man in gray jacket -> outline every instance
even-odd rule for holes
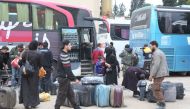
[[[163,93],[161,88],[161,84],[164,79],[164,77],[169,76],[168,66],[167,63],[165,54],[159,49],[158,48],[158,43],[155,41],[154,41],[150,42],[150,43],[152,51],[152,59],[150,69],[150,75],[149,80],[152,81],[153,79],[153,93],[157,101],[157,106],[158,104],[159,108],[163,108],[165,107],[165,103]]]

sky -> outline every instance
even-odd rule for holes
[[[116,3],[119,4],[123,2],[126,7],[126,13],[124,14],[128,15],[129,13],[131,2],[131,0],[116,0]],[[149,3],[155,5],[162,5],[162,0],[145,0],[146,3]],[[113,0],[113,6],[115,4],[115,0]]]

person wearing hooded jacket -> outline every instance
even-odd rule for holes
[[[133,57],[132,50],[133,52],[132,47],[131,49],[129,45],[126,45],[125,48],[119,56],[121,59],[121,64],[123,64],[123,65],[122,69],[124,73],[125,73],[127,69],[131,66],[132,66],[132,55]],[[124,74],[123,73],[123,75],[124,75]]]

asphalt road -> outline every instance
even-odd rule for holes
[[[166,81],[177,82],[182,82],[184,84],[185,90],[185,96],[183,100],[178,100],[175,102],[167,102],[166,105],[166,109],[190,109],[190,77],[188,76],[182,77],[178,76],[176,77],[168,77],[164,80]],[[152,103],[148,103],[147,101],[140,101],[137,99],[132,97],[132,92],[128,90],[124,90],[125,105],[128,107],[123,107],[120,109],[154,109],[156,108],[156,104]],[[52,96],[51,99],[52,100],[47,102],[43,102],[36,108],[39,109],[54,109],[54,107],[56,96]],[[82,109],[101,109],[101,108],[94,106],[90,106],[92,107],[82,107]],[[16,109],[24,109],[23,105],[17,104],[15,108]],[[72,108],[65,107],[61,107],[61,109],[70,109]],[[114,109],[110,107],[105,107],[107,108],[102,108],[105,109]],[[119,80],[120,84],[122,80],[122,78],[121,77]]]

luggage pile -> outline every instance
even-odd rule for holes
[[[175,83],[167,82],[163,82],[161,86],[163,90],[164,97],[166,102],[175,102],[176,100],[177,99],[181,99],[181,101],[184,97],[185,96],[184,91],[183,83]],[[153,93],[151,85],[149,85],[148,90],[146,94],[146,99],[147,97],[148,102],[154,102],[152,103],[156,102],[156,100],[154,96],[153,97]]]
[[[8,87],[9,81],[10,77],[6,77],[6,79],[5,83],[3,80],[2,82],[1,79],[5,79],[4,78],[6,76],[2,76],[1,74],[1,77],[3,77],[0,79],[1,83],[0,86],[0,109],[11,109],[15,107],[16,103],[16,91],[10,87]]]
[[[85,106],[86,107],[95,105],[99,107],[108,107],[110,106],[115,107],[119,107],[123,106],[124,101],[123,92],[123,88],[122,86],[112,85],[104,85],[103,82],[104,81],[103,77],[85,77],[81,79],[81,83],[83,84],[72,84],[72,88],[74,89],[75,102],[79,105],[81,106]],[[65,106],[71,107],[71,104],[67,98],[66,99],[64,105]]]

